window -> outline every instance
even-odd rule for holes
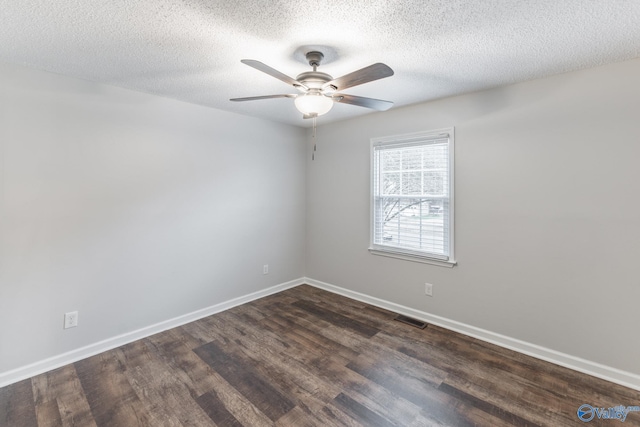
[[[453,128],[434,131],[372,139],[372,160],[371,243],[370,250],[373,254],[390,256],[451,267],[455,264],[453,253]]]

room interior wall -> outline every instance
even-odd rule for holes
[[[307,229],[306,276],[319,281],[489,331],[629,373],[640,374],[638,328],[639,321],[640,277],[637,270],[640,238],[640,119],[640,59],[406,107],[326,125],[319,119],[315,160],[307,155]],[[368,252],[370,213],[370,138],[455,127],[455,240],[457,267],[448,268],[374,255]],[[425,296],[424,282],[433,283],[433,297]]]
[[[326,125],[319,120],[316,161],[300,141],[306,133],[301,129],[16,66],[0,63],[0,373],[306,275],[317,280],[638,374],[637,305],[640,289],[634,266],[640,234],[639,201],[640,173],[634,162],[639,158],[640,60],[635,60],[389,111]],[[371,255],[367,250],[369,231],[369,138],[455,126],[456,153],[456,267],[450,269]],[[62,313],[79,309],[80,327],[62,330]],[[434,298],[423,295],[426,281],[434,284]],[[264,263],[271,267],[268,275],[261,274]]]
[[[5,372],[200,309],[304,276],[305,224],[305,156],[304,131],[299,128],[3,63],[0,67],[0,373]],[[63,313],[78,310],[79,327],[63,330]],[[263,264],[269,264],[269,274],[263,275]]]

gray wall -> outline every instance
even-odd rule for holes
[[[304,133],[302,129],[15,66],[0,66],[0,373],[37,361],[303,276],[304,272],[305,200],[305,156]],[[63,331],[63,312],[79,310],[79,327]],[[262,264],[270,264],[270,274],[262,275]]]
[[[445,99],[318,127],[317,136],[318,149],[315,162],[308,159],[307,188],[307,246],[306,275],[311,278],[623,370],[640,374],[638,328],[640,321],[640,276],[638,268],[640,233],[640,59],[478,93]],[[455,151],[456,255],[459,265],[452,269],[372,255],[367,250],[369,242],[370,138],[441,128],[455,125]],[[434,283],[434,298],[424,296],[424,282]]]

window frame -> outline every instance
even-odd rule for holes
[[[368,250],[372,254],[452,268],[456,264],[454,246],[455,239],[454,232],[455,228],[454,223],[455,212],[454,203],[454,152],[454,127],[374,138],[370,139],[370,242]],[[449,255],[444,257],[434,254],[375,243],[375,236],[376,182],[375,147],[384,146],[403,145],[431,141],[448,136],[448,200],[449,204],[448,219],[449,226],[448,241]]]

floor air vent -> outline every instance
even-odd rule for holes
[[[423,329],[428,325],[427,323],[410,317],[399,314],[394,319],[394,320],[413,326],[418,328]]]

